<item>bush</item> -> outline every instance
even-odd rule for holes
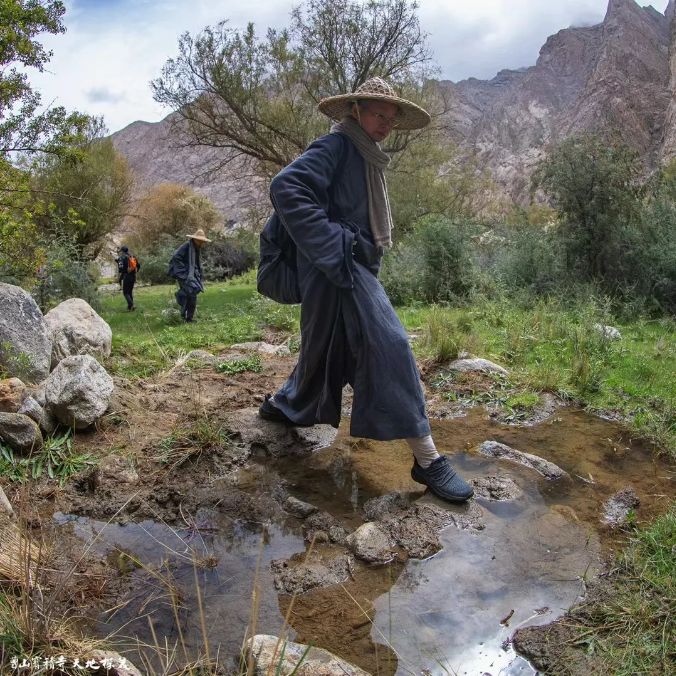
[[[393,252],[384,258],[381,281],[393,303],[398,304],[415,301],[453,303],[467,299],[474,290],[479,279],[473,235],[478,234],[478,227],[470,222],[443,218],[427,218],[420,221],[413,232],[404,239]]]
[[[210,237],[214,240],[201,249],[204,278],[209,281],[219,281],[240,275],[252,268],[257,262],[257,257],[251,252],[246,250],[232,237],[211,233]]]

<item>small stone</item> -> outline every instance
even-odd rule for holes
[[[389,537],[382,531],[378,527],[375,523],[369,522],[359,527],[357,530],[346,538],[346,544],[355,555],[357,557],[369,563],[386,563],[394,557],[391,550],[392,544]]]
[[[302,501],[290,495],[284,503],[284,509],[290,514],[299,518],[305,518],[318,511],[318,508],[308,503]]]
[[[535,455],[521,452],[506,445],[495,441],[486,441],[479,446],[478,451],[483,454],[498,459],[512,461],[535,470],[550,480],[561,478],[568,475],[565,471],[553,463]]]
[[[628,487],[616,493],[604,504],[604,521],[609,524],[614,525],[619,525],[627,521],[631,512],[640,506],[640,500],[634,488]]]
[[[497,373],[505,375],[509,375],[509,371],[505,368],[488,360],[480,358],[467,358],[463,359],[459,359],[452,362],[446,367],[449,370],[463,372],[482,372]]]
[[[265,342],[248,342],[230,346],[232,350],[237,350],[247,352],[255,352],[263,354],[278,356],[287,356],[291,354],[290,350],[286,344],[275,346]]]
[[[0,413],[0,438],[14,451],[20,454],[28,454],[38,450],[42,447],[43,441],[42,435],[38,426],[32,419],[25,415],[16,413]]]
[[[117,455],[110,455],[103,458],[97,466],[98,483],[109,482],[121,483],[133,485],[139,483],[139,476],[137,472],[131,465],[127,458]]]
[[[343,555],[327,563],[319,561],[302,562],[295,566],[287,559],[272,560],[271,565],[271,570],[273,574],[276,588],[286,593],[304,593],[313,589],[326,588],[344,582],[349,575],[350,560],[348,556]]]
[[[17,413],[21,407],[27,393],[26,387],[20,379],[15,377],[7,379],[0,380],[0,412],[13,413]]]
[[[369,521],[374,521],[381,520],[392,512],[396,512],[408,509],[410,506],[410,501],[398,491],[393,491],[385,495],[372,498],[364,504],[363,509],[365,518]]]
[[[515,499],[523,495],[523,491],[519,487],[511,478],[500,476],[486,476],[470,480],[469,482],[474,488],[475,492],[475,496],[493,501],[503,501]]]
[[[615,340],[621,340],[622,337],[620,331],[614,327],[600,324],[595,324],[595,330],[599,332],[603,338],[614,341]]]

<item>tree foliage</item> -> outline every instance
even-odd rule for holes
[[[144,250],[150,249],[162,239],[184,238],[186,234],[193,232],[200,228],[207,232],[222,226],[223,218],[210,201],[187,186],[177,184],[165,183],[155,187],[142,198],[134,212],[133,233],[126,238],[125,242],[135,249]]]
[[[91,118],[82,138],[74,147],[75,154],[43,155],[32,165],[33,182],[32,193],[37,206],[37,221],[42,231],[52,236],[58,233],[68,236],[72,241],[81,258],[95,259],[104,244],[105,237],[120,225],[130,203],[132,182],[131,172],[127,162],[114,148],[112,140],[106,137],[107,131],[101,119]]]
[[[243,31],[234,30],[225,22],[206,28],[196,36],[186,33],[179,39],[179,55],[165,63],[161,76],[151,83],[155,100],[177,112],[177,132],[186,145],[217,147],[228,151],[218,168],[238,155],[254,160],[258,172],[270,176],[301,154],[312,140],[328,130],[328,120],[316,110],[316,103],[323,97],[352,91],[370,77],[384,76],[400,93],[430,109],[437,120],[447,105],[445,98],[429,78],[433,69],[426,36],[420,29],[416,3],[408,0],[374,0],[364,3],[353,0],[309,0],[293,11],[289,28],[280,31],[268,30],[265,39],[258,36],[252,23]],[[392,152],[406,148],[410,139],[420,133],[394,133],[388,147]]]

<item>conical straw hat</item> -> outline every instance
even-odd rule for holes
[[[200,240],[206,242],[210,242],[213,240],[208,239],[205,235],[205,233],[203,229],[198,229],[195,233],[186,235],[187,238]]]
[[[382,101],[398,105],[399,111],[396,120],[396,128],[401,129],[419,129],[428,125],[432,119],[429,113],[417,105],[405,99],[398,97],[391,86],[385,81],[377,76],[368,80],[358,87],[355,92],[322,99],[318,105],[320,112],[335,120],[339,121],[350,115],[353,104],[358,100],[367,100]]]

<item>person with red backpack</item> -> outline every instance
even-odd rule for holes
[[[134,255],[130,254],[127,245],[120,248],[121,255],[118,261],[119,270],[122,283],[122,290],[128,306],[127,311],[133,311],[136,309],[133,298],[133,291],[136,280],[136,274],[140,269],[140,264]]]

